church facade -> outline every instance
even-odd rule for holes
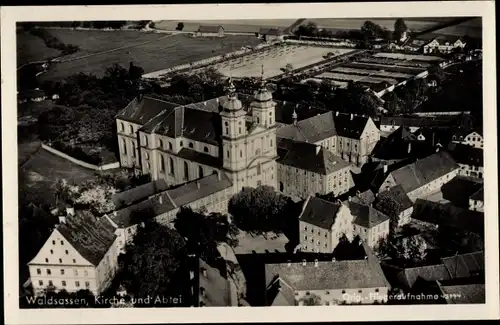
[[[245,107],[238,98],[235,87],[231,82],[228,88],[227,95],[204,102],[186,105],[180,105],[145,96],[137,96],[116,118],[121,167],[133,168],[151,176],[152,180],[164,179],[169,185],[181,184],[214,174],[225,173],[232,183],[234,194],[247,186],[256,187],[260,185],[267,185],[277,188],[277,170],[276,161],[277,157],[275,104],[263,80],[249,107]]]

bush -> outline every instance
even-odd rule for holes
[[[52,144],[53,148],[62,152],[76,159],[95,165],[99,165],[102,161],[101,157],[99,155],[95,154],[91,155],[84,152],[81,148],[69,146],[59,141],[57,141]]]

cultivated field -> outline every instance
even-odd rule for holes
[[[285,46],[275,47],[239,58],[217,64],[214,67],[221,73],[226,76],[232,76],[236,78],[251,77],[257,77],[261,76],[262,64],[264,67],[264,78],[270,78],[283,73],[282,69],[284,69],[288,63],[292,65],[293,69],[297,69],[302,67],[322,61],[327,53],[331,52],[337,55],[345,54],[353,50],[340,48],[336,49],[298,45],[287,45]]]
[[[254,33],[258,32],[260,28],[280,28],[285,29],[294,23],[297,19],[277,19],[273,20],[255,19],[250,19],[248,20],[214,20],[192,21],[181,21],[184,23],[184,27],[182,31],[189,32],[193,32],[197,31],[200,25],[211,26],[215,26],[222,25],[226,32],[243,33]],[[176,29],[177,25],[180,21],[166,20],[155,22],[155,28],[158,29],[168,30],[172,31]]]
[[[54,185],[59,179],[63,178],[76,183],[78,183],[99,177],[91,170],[86,169],[57,156],[52,154],[45,150],[41,149],[30,158],[23,166],[19,172],[23,174],[20,178],[21,180],[19,186],[21,191],[24,191],[31,201],[40,204],[49,204],[54,202]]]
[[[70,75],[82,72],[102,76],[106,68],[117,62],[127,68],[130,62],[142,67],[146,73],[163,69],[227,53],[245,46],[254,46],[262,42],[254,36],[248,35],[229,35],[223,38],[209,38],[199,37],[195,38],[181,34],[177,35],[151,34],[144,33],[141,35],[154,35],[157,39],[144,44],[144,39],[138,45],[100,54],[96,54],[81,59],[59,63],[52,66],[47,73],[40,75],[41,80],[60,80]],[[113,46],[106,48],[103,40],[98,40],[102,45],[100,50],[107,51],[114,46],[127,45],[127,41],[115,41]],[[132,32],[120,32],[114,37],[131,37],[126,35]],[[94,32],[91,34],[100,33],[112,37],[114,32]],[[80,40],[86,48],[92,48],[91,43]],[[80,35],[75,34],[68,30],[71,35]],[[84,33],[81,37],[87,37]]]
[[[323,28],[335,30],[359,30],[364,23],[364,22],[368,20],[390,30],[393,30],[395,19],[393,18],[389,19],[367,18],[346,19],[328,18],[319,18],[315,19],[308,19],[301,24],[305,25],[313,21],[319,28]],[[452,20],[455,18],[403,18],[410,31],[420,31]]]
[[[458,37],[467,35],[471,37],[481,39],[482,37],[482,18],[475,18],[457,25],[438,30],[433,32],[432,35],[438,36],[439,35],[452,36],[456,36]]]
[[[16,34],[17,56],[17,67],[19,67],[30,62],[39,61],[59,56],[61,51],[53,49],[46,47],[44,41],[40,38],[25,32],[19,32]]]

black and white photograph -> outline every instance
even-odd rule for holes
[[[498,273],[486,282],[488,248],[498,252],[498,233],[486,235],[489,229],[497,232],[498,222],[496,207],[497,187],[485,150],[496,154],[496,123],[484,117],[497,106],[485,104],[483,48],[495,38],[485,38],[482,15],[407,15],[370,16],[368,11],[359,16],[343,18],[337,11],[333,18],[302,18],[299,10],[293,18],[234,19],[229,13],[222,19],[177,19],[156,9],[156,14],[129,20],[122,18],[72,20],[70,13],[52,19],[15,20],[15,55],[10,62],[15,73],[15,101],[9,108],[17,119],[16,154],[17,183],[5,185],[17,196],[8,218],[15,225],[17,246],[18,258],[7,262],[17,264],[15,303],[21,311],[128,308],[176,309],[186,307],[261,307],[346,306],[347,313],[368,305],[485,305],[489,282],[498,287]]]

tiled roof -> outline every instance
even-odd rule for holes
[[[299,218],[302,221],[320,227],[324,229],[330,229],[335,222],[336,216],[341,206],[341,203],[335,203],[321,199],[316,197],[310,196],[306,201],[304,209]]]
[[[352,215],[355,216],[354,223],[363,227],[367,228],[371,228],[390,219],[388,216],[370,206],[358,203],[351,201],[348,205]]]
[[[453,126],[458,124],[460,120],[459,116],[453,115],[445,116],[429,116],[431,117],[423,116],[385,116],[381,118],[381,125],[393,125],[397,126],[420,127],[424,127],[447,126]]]
[[[391,172],[391,174],[396,184],[401,184],[404,190],[408,193],[425,185],[445,175],[458,168],[458,166],[449,154],[443,151],[440,151],[423,159],[418,160],[413,163]]]
[[[357,195],[352,198],[352,201],[358,203],[368,205],[372,204],[375,200],[375,194],[369,189],[365,191],[357,194]]]
[[[439,264],[435,265],[431,265],[404,269],[401,273],[401,279],[406,288],[412,288],[417,279],[420,278],[426,281],[445,280],[451,279],[447,269],[443,264]]]
[[[156,116],[164,111],[169,112],[173,111],[175,107],[177,107],[180,105],[170,102],[165,101],[158,99],[145,96],[144,95],[140,101],[136,96],[116,117],[117,118],[126,121],[138,124],[143,125],[152,119]]]
[[[350,114],[340,113],[335,113],[330,111],[329,112],[317,115],[304,120],[298,121],[296,125],[283,126],[277,130],[277,137],[286,138],[297,141],[314,143],[336,135],[354,139],[359,139],[368,121],[367,117],[352,115],[352,120]]]
[[[214,26],[200,25],[198,29],[198,32],[207,33],[218,33],[220,29],[225,29],[221,26]]]
[[[379,193],[378,199],[389,198],[391,198],[395,201],[399,203],[401,207],[401,211],[397,212],[400,213],[405,210],[408,209],[413,206],[413,202],[411,201],[401,185],[399,183],[398,185],[393,187],[386,191]]]
[[[96,218],[90,211],[76,211],[76,215],[66,217],[66,222],[58,225],[57,229],[66,240],[87,260],[95,266],[97,266],[113,244],[116,238],[114,226],[104,217]]]
[[[452,278],[460,278],[469,277],[480,274],[484,274],[485,266],[485,257],[483,251],[463,254],[440,259],[448,271]]]
[[[442,226],[448,226],[475,233],[480,235],[484,234],[484,213],[479,212],[453,206],[449,204],[445,204],[419,199],[417,199],[415,203],[413,212],[410,218],[422,221]]]
[[[195,162],[204,165],[210,166],[216,168],[222,168],[222,161],[220,157],[211,156],[211,155],[203,153],[187,148],[183,148],[175,155],[185,160]]]
[[[288,285],[278,278],[272,285],[267,288],[266,295],[266,300],[268,305],[273,306],[296,306],[295,295],[295,291]]]
[[[372,154],[374,158],[382,160],[392,160],[405,159],[411,156],[418,158],[422,158],[431,154],[435,149],[426,142],[418,141],[416,135],[410,132],[408,127],[402,126],[385,138],[379,141],[373,151]]]
[[[278,151],[279,159],[276,161],[281,164],[286,165],[320,174],[327,175],[350,166],[343,160],[326,149],[320,146],[318,150],[316,145],[308,143],[295,141],[282,138],[277,138],[278,144]]]
[[[134,220],[137,215],[142,212],[150,211],[156,216],[166,213],[176,208],[176,207],[168,195],[168,192],[163,192],[161,195],[155,196],[122,209],[108,215],[109,218],[120,228],[126,228],[137,224],[137,220]]]
[[[373,191],[378,192],[381,186],[385,180],[388,174],[398,169],[408,165],[415,161],[412,159],[405,159],[392,164],[387,164],[387,172],[384,172],[384,168],[385,162],[379,163],[375,168],[373,172],[370,176],[369,183],[370,187]]]
[[[167,183],[162,179],[153,181],[122,192],[117,193],[112,196],[112,199],[115,205],[115,209],[120,209],[131,205],[140,201],[142,201],[155,194],[164,191],[168,188]]]
[[[448,304],[485,304],[485,284],[470,284],[468,285],[458,285],[444,286],[440,286],[441,291],[447,298],[446,300]]]
[[[286,283],[298,291],[309,290],[324,290],[368,288],[387,287],[387,283],[383,275],[373,268],[368,260],[348,260],[346,261],[337,261],[317,262],[317,267],[314,262],[308,262],[304,267],[303,263],[290,263],[266,264],[265,269],[265,273],[266,283],[269,284],[277,275]]]
[[[483,187],[476,192],[470,196],[470,199],[478,201],[484,201],[484,187]]]
[[[189,182],[179,187],[167,191],[170,197],[177,207],[184,206],[198,200],[223,190],[232,186],[232,183],[224,172],[219,172],[219,174],[213,174],[197,180]],[[218,179],[220,174],[220,180]]]
[[[205,306],[231,306],[230,289],[228,280],[221,275],[219,270],[210,266],[205,262],[199,258],[199,269],[198,273],[199,279],[199,286],[204,288],[205,292],[203,297],[200,297],[200,302],[203,302]],[[203,268],[206,272],[207,277],[203,275]]]
[[[451,156],[458,162],[456,163],[474,166],[484,166],[484,150],[481,148],[476,148],[465,144],[457,143],[451,143],[448,147]]]

